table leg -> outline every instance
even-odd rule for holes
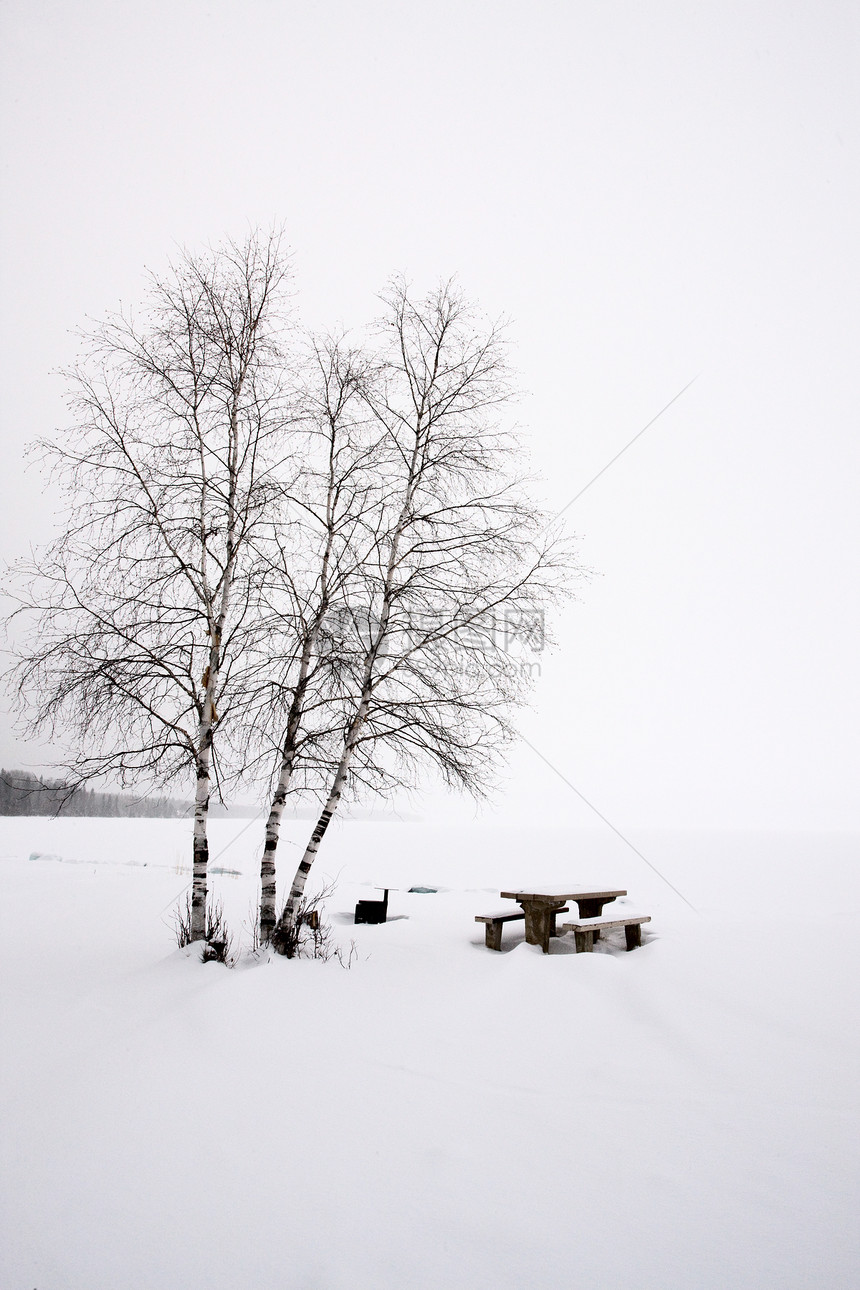
[[[578,908],[580,918],[601,917],[604,904],[610,902],[599,899],[585,899],[576,901]]]
[[[549,953],[550,929],[554,914],[553,908],[545,904],[534,902],[523,902],[521,906],[525,915],[525,941],[530,944],[539,945],[544,953]]]

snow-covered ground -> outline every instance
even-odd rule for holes
[[[0,1283],[4,1290],[431,1290],[635,1286],[643,1290],[832,1290],[860,1285],[858,1165],[860,847],[847,835],[636,834],[635,843],[697,909],[696,913],[613,836],[497,825],[352,822],[333,830],[319,859],[320,875],[338,882],[328,907],[336,938],[359,954],[351,969],[312,961],[203,966],[174,949],[169,910],[187,882],[188,824],[180,821],[0,820],[2,999],[2,1212]],[[603,882],[628,888],[627,908],[652,915],[641,951],[608,939],[593,955],[577,955],[561,940],[545,958],[508,927],[503,954],[488,952],[474,915],[498,908],[501,888]],[[216,820],[212,834],[217,888],[237,932],[255,900],[260,824]],[[354,901],[386,883],[392,888],[387,925],[353,927]],[[290,860],[310,826],[298,820],[288,825]],[[437,894],[407,894],[410,886],[439,887]]]

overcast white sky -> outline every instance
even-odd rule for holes
[[[300,307],[312,324],[363,323],[389,274],[404,270],[421,287],[453,273],[490,312],[509,314],[527,398],[521,409],[550,503],[560,509],[694,376],[697,382],[565,514],[597,576],[562,622],[524,730],[535,747],[622,831],[646,825],[858,827],[860,472],[858,349],[860,10],[851,0],[729,0],[410,3],[406,0],[160,2],[3,0],[2,48],[2,556],[9,559],[51,532],[37,476],[23,471],[24,444],[63,421],[60,383],[49,374],[74,353],[70,331],[86,317],[140,297],[143,265],[160,268],[176,243],[192,246],[282,219],[295,254]],[[594,817],[529,747],[516,753],[499,811],[585,824]],[[9,733],[0,728],[0,762],[34,760]]]

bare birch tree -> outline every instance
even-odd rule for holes
[[[266,684],[250,707],[254,738],[272,731],[265,746],[275,752],[276,768],[261,863],[260,942],[269,942],[276,920],[276,857],[284,808],[289,791],[315,789],[324,782],[332,757],[332,703],[336,678],[329,652],[319,649],[332,615],[345,607],[358,570],[374,548],[375,534],[371,527],[378,511],[377,499],[383,486],[377,474],[379,428],[367,410],[368,361],[341,341],[326,339],[313,343],[311,370],[302,401],[301,438],[295,441],[304,466],[290,493],[291,511],[296,517],[288,546],[279,541],[268,572],[273,596],[268,621],[269,654]]]
[[[340,710],[341,739],[323,806],[301,860],[271,940],[278,952],[290,954],[306,882],[323,838],[351,780],[367,781],[384,791],[407,780],[413,768],[429,761],[451,783],[479,795],[486,789],[502,747],[514,736],[510,713],[528,692],[528,680],[500,634],[500,623],[535,625],[571,570],[571,552],[548,533],[547,523],[520,485],[514,441],[499,428],[499,414],[512,396],[503,335],[497,327],[483,327],[457,290],[448,285],[423,301],[413,302],[405,283],[397,282],[386,299],[384,356],[363,391],[369,413],[381,432],[374,440],[374,471],[387,483],[375,499],[372,545],[350,572],[349,618],[337,654],[340,667],[338,688],[330,703]]]
[[[69,375],[73,430],[42,446],[65,490],[69,506],[65,531],[51,547],[17,568],[18,599],[32,626],[15,675],[25,723],[32,732],[74,732],[77,749],[68,766],[77,783],[104,775],[123,782],[166,783],[189,773],[195,782],[191,939],[204,939],[206,930],[209,800],[218,747],[224,749],[235,704],[245,692],[258,645],[267,550],[280,521],[282,439],[288,417],[283,346],[288,264],[277,234],[228,243],[201,256],[185,254],[163,276],[151,276],[142,321],[123,311],[84,335],[84,358]]]

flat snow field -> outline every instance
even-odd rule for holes
[[[186,821],[0,820],[2,1007],[0,1288],[22,1290],[419,1290],[637,1286],[638,1290],[833,1290],[860,1285],[858,1165],[860,846],[850,835],[637,834],[633,841],[694,906],[696,913],[614,836],[483,823],[445,826],[379,821],[345,823],[330,832],[312,881],[336,880],[327,910],[337,942],[357,947],[353,965],[283,960],[202,965],[172,943],[169,911],[189,880],[190,826]],[[652,914],[641,949],[628,953],[614,936],[578,957],[565,937],[546,956],[523,943],[522,924],[506,927],[502,954],[487,951],[475,915],[500,908],[499,890],[547,883],[625,886],[630,895],[609,908]],[[213,883],[238,934],[256,898],[261,824],[213,821]],[[392,887],[387,925],[353,927],[352,906],[376,885]],[[288,824],[280,872],[285,883],[310,825]]]

